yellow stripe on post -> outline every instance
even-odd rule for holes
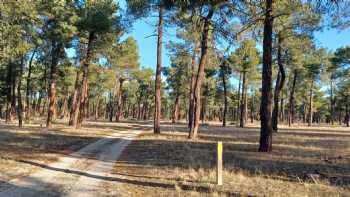
[[[221,141],[220,140],[217,144],[217,185],[221,185],[223,184],[222,173],[223,167],[222,162],[223,158],[222,154],[223,156],[223,145]]]

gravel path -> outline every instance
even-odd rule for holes
[[[57,162],[50,164],[44,164],[27,161],[19,161],[29,165],[41,167],[40,170],[28,176],[12,180],[2,185],[0,189],[0,197],[34,197],[42,196],[46,197],[57,196],[69,196],[74,197],[85,196],[114,196],[118,195],[117,184],[121,177],[111,174],[114,165],[122,151],[130,142],[136,136],[142,131],[126,131],[124,132],[119,132],[113,135],[97,141],[88,145],[80,150],[67,156],[61,157]]]

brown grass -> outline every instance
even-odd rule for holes
[[[257,152],[259,133],[259,129],[252,125],[248,128],[242,129],[231,126],[224,128],[215,125],[201,128],[198,141],[187,141],[187,128],[182,124],[170,125],[163,124],[161,135],[156,136],[150,133],[145,134],[128,146],[115,168],[115,174],[121,176],[128,180],[121,187],[125,196],[176,196],[350,196],[350,128],[325,128],[309,128],[301,127],[290,129],[282,128],[279,133],[274,134],[274,145],[272,154]],[[224,185],[219,187],[215,185],[216,141],[224,141]],[[310,178],[309,174],[318,174],[316,182]]]

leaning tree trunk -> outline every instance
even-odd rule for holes
[[[281,91],[284,85],[286,76],[285,75],[285,71],[283,66],[282,57],[282,47],[281,45],[283,40],[282,39],[280,35],[278,35],[278,44],[277,61],[278,67],[279,69],[275,87],[274,96],[274,106],[272,116],[272,126],[274,131],[277,132],[278,130],[278,123],[279,105],[279,99]]]
[[[214,13],[214,12],[213,8],[210,8],[210,9],[207,16],[204,20],[204,25],[202,34],[201,47],[201,56],[198,67],[198,72],[195,83],[194,88],[193,94],[194,100],[194,119],[193,123],[190,128],[189,137],[189,138],[194,139],[197,137],[197,131],[198,133],[200,114],[201,110],[200,109],[201,105],[200,101],[201,97],[201,92],[202,82],[204,78],[204,71],[205,63],[208,53],[208,44],[211,25],[211,19]]]
[[[188,128],[190,128],[193,123],[194,115],[194,100],[193,93],[195,82],[195,70],[196,58],[197,46],[198,45],[194,44],[193,54],[191,62],[191,75],[190,84],[189,101],[188,118]]]
[[[23,123],[23,110],[22,97],[21,93],[22,79],[23,70],[24,62],[24,57],[22,57],[21,64],[18,66],[20,66],[18,76],[17,93],[17,102],[18,106],[17,107],[18,125],[20,127],[22,127]]]
[[[295,98],[294,96],[296,83],[297,77],[297,72],[298,74],[297,70],[294,70],[292,86],[291,88],[289,100],[289,106],[288,119],[288,123],[290,127],[294,122],[294,118]]]
[[[25,120],[28,121],[29,121],[31,114],[30,104],[31,86],[31,82],[32,64],[33,60],[36,53],[36,48],[33,52],[29,62],[28,71],[27,79],[26,84],[26,95],[25,112]]]
[[[272,87],[271,89],[272,83],[272,38],[273,22],[274,18],[272,15],[273,4],[273,0],[265,0],[265,16],[264,23],[263,46],[263,61],[262,78],[261,103],[260,108],[261,122],[260,141],[259,152],[268,152],[272,151],[272,135],[273,131],[272,126],[272,120],[271,116],[272,108]]]
[[[163,27],[163,10],[162,6],[159,6],[159,15],[158,30],[157,49],[157,63],[156,70],[155,89],[155,103],[154,122],[154,133],[156,134],[160,134],[160,128],[161,108],[161,77],[162,57],[162,47]]]
[[[245,98],[246,88],[246,71],[243,71],[242,88],[241,102],[240,111],[240,127],[243,128],[244,128],[245,124],[246,116],[246,107],[247,103]]]
[[[313,116],[313,85],[314,83],[312,79],[311,84],[309,96],[309,101],[308,116],[308,126],[312,126]]]
[[[55,111],[56,97],[56,90],[57,70],[58,58],[61,48],[61,44],[53,41],[52,44],[52,57],[50,73],[50,83],[48,97],[49,95],[49,102],[48,113],[47,117],[46,126],[47,128],[51,128],[52,126],[52,120],[54,116]]]
[[[84,112],[86,105],[87,101],[88,89],[88,77],[89,67],[90,61],[92,57],[92,47],[95,37],[95,31],[94,33],[93,31],[89,33],[88,44],[85,59],[83,63],[83,68],[82,66],[83,71],[81,87],[80,96],[79,95],[78,100],[75,118],[73,124],[76,128],[80,128],[83,120],[84,118]]]

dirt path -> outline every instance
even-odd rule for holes
[[[117,195],[118,191],[116,186],[121,178],[111,174],[115,162],[123,150],[130,142],[136,136],[142,131],[126,131],[124,132],[119,132],[113,135],[100,140],[87,146],[76,152],[61,158],[57,162],[50,164],[35,163],[30,161],[18,161],[31,166],[36,166],[42,169],[28,176],[21,178],[12,180],[9,182],[1,185],[0,190],[0,197],[4,196],[9,197],[36,196],[70,196],[74,197],[83,196],[113,196]]]

